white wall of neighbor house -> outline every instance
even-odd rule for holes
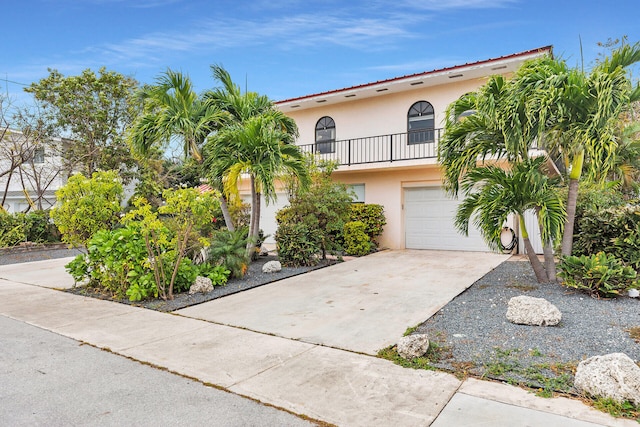
[[[315,127],[319,119],[325,116],[329,116],[335,121],[336,129],[336,140],[340,140],[407,132],[407,115],[410,108],[415,102],[426,101],[432,104],[435,114],[435,128],[443,127],[446,107],[465,93],[475,90],[483,83],[485,79],[474,79],[396,93],[387,93],[383,96],[374,97],[358,100],[351,100],[341,103],[307,109],[287,111],[287,115],[293,118],[296,122],[300,135],[297,141],[298,145],[314,144],[315,140]]]

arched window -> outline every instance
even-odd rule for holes
[[[411,106],[408,113],[408,144],[415,144],[429,142],[434,142],[434,110],[432,105],[426,101],[418,101]]]
[[[323,154],[326,153],[333,153],[335,150],[335,142],[336,128],[334,120],[330,117],[324,116],[316,123],[315,134],[316,152]]]

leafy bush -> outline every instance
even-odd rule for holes
[[[614,297],[635,286],[637,282],[636,278],[637,274],[633,268],[626,266],[618,259],[614,255],[609,255],[603,252],[589,256],[570,256],[562,259],[559,268],[560,270],[558,275],[564,279],[564,286],[585,291],[594,296],[601,296],[607,298]]]
[[[10,247],[15,246],[27,240],[24,214],[18,214],[0,213],[0,247]]]
[[[351,205],[350,221],[361,221],[365,227],[365,232],[371,241],[377,248],[378,244],[377,238],[382,234],[384,225],[386,225],[386,219],[384,215],[384,206],[377,204],[369,204],[355,203]]]
[[[623,260],[638,271],[640,267],[640,206],[629,205],[611,208],[597,212],[590,211],[579,219],[579,235],[574,236],[574,255],[588,255],[600,252],[605,252]]]
[[[213,266],[208,263],[203,263],[198,266],[199,270],[199,275],[205,277],[209,278],[212,282],[212,286],[225,286],[231,273],[224,265],[217,265]]]
[[[104,172],[95,172],[90,179],[80,174],[76,174],[69,178],[67,184],[56,191],[58,205],[51,210],[51,217],[62,234],[62,240],[72,245],[84,245],[98,230],[108,230],[118,223],[123,191],[121,181],[116,171],[108,171]]]
[[[331,179],[331,174],[336,165],[329,163],[317,164],[310,160],[309,165],[312,182],[309,188],[305,190],[296,188],[290,200],[290,205],[279,211],[276,216],[279,228],[276,238],[277,244],[285,251],[285,255],[279,251],[280,259],[284,264],[291,265],[310,262],[316,259],[305,254],[297,256],[298,259],[288,258],[289,254],[296,258],[295,249],[298,245],[303,250],[310,250],[317,246],[322,255],[322,259],[326,259],[326,253],[332,253],[337,254],[342,248],[339,241],[344,225],[348,221],[351,207],[351,195],[346,186]],[[285,235],[290,231],[297,235],[289,237]],[[304,224],[304,227],[295,227],[296,224]],[[279,229],[284,226],[283,230]]]
[[[248,267],[249,262],[249,258],[246,253],[247,239],[248,230],[245,226],[232,231],[225,229],[215,232],[211,240],[208,250],[208,261],[215,265],[221,265],[231,272],[231,276],[239,278],[243,277]]]
[[[315,228],[309,228],[305,223],[300,223],[284,222],[279,225],[275,237],[277,244],[277,248],[279,259],[284,265],[294,267],[315,265],[318,261],[318,255],[321,249],[320,244],[322,238],[321,231]]]
[[[11,214],[4,212],[0,212],[0,247],[11,247],[27,241],[37,243],[42,243],[58,241],[56,227],[49,223],[49,216],[47,211],[35,211],[27,214],[21,213],[15,213]]]
[[[360,221],[352,221],[345,224],[344,231],[343,231],[345,251],[348,255],[363,256],[368,254],[371,252],[372,246],[370,239],[365,230],[365,224]]]

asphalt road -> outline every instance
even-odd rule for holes
[[[86,426],[126,426],[202,425],[215,426],[307,426],[311,424],[294,415],[256,402],[111,353],[0,315],[0,424],[10,426]]]

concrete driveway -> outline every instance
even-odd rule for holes
[[[429,318],[453,298],[509,257],[492,253],[403,250],[381,252],[230,296],[177,311],[179,315],[247,329],[319,345],[374,355],[382,348],[396,343],[409,326],[413,326]]]

